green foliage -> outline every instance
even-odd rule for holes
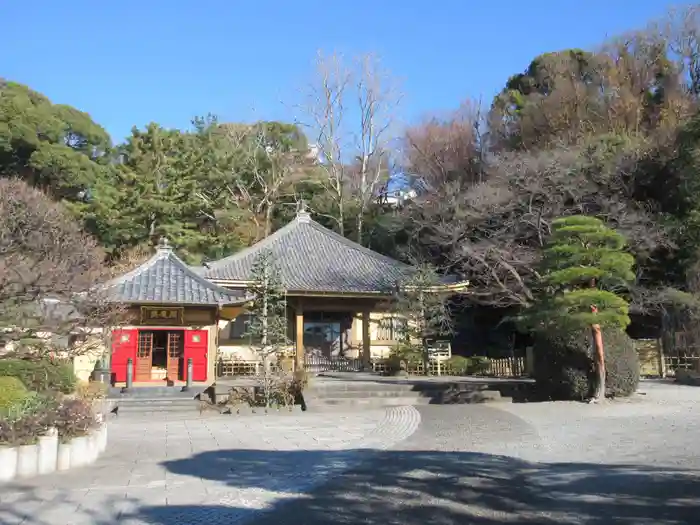
[[[253,315],[245,335],[258,343],[261,352],[265,354],[280,352],[285,346],[289,345],[287,308],[285,291],[282,287],[279,270],[274,262],[271,252],[265,251],[259,254],[254,263],[251,271],[253,283],[249,290],[255,296],[247,310]]]
[[[599,324],[604,327],[614,327],[624,328],[630,323],[628,301],[620,296],[634,279],[634,257],[625,251],[625,240],[623,236],[608,227],[597,218],[584,216],[572,216],[554,220],[553,233],[545,250],[541,270],[543,287],[538,302],[525,317],[526,323],[536,330],[558,330],[566,332],[580,330],[594,324]],[[591,309],[594,304],[599,312],[593,313]]]
[[[401,324],[403,330],[402,339],[406,341],[421,340],[428,337],[445,336],[452,334],[452,319],[449,307],[449,295],[439,290],[443,283],[435,268],[429,264],[422,264],[414,267],[403,282],[398,283],[398,288],[394,296],[393,310],[399,316],[407,320]]]
[[[106,171],[104,159],[111,146],[109,137],[105,130],[91,119],[89,115],[68,106],[52,104],[47,98],[22,84],[0,80],[0,175],[20,175],[32,183],[48,190],[50,194],[59,199],[80,200],[82,192],[104,179]]]
[[[592,395],[595,384],[594,362],[592,356],[592,343],[590,330],[581,330],[568,333],[538,333],[534,346],[535,360],[535,378],[539,392],[546,398],[558,400],[584,400]],[[635,392],[639,382],[639,360],[632,341],[623,330],[611,328],[603,331],[606,365],[606,396],[628,396]]]
[[[485,373],[489,370],[489,358],[482,356],[465,357],[463,356],[453,356],[445,362],[446,368],[450,374],[459,375],[481,375]]]
[[[74,391],[77,380],[70,362],[43,360],[16,359],[2,358],[0,362],[0,376],[8,376],[17,378],[30,390],[38,392],[54,391],[69,395]]]
[[[458,375],[468,375],[470,369],[472,364],[470,359],[466,357],[462,356],[451,356],[445,363],[446,367],[451,374]]]
[[[584,400],[591,395],[594,382],[593,367],[593,362],[590,356],[590,350],[591,342],[590,331],[577,331],[569,333],[556,332],[552,333],[540,332],[536,338],[534,348],[535,363],[534,370],[534,375],[539,393],[544,397],[556,400]]]
[[[471,364],[469,371],[469,375],[481,375],[489,371],[490,367],[490,361],[488,357],[482,356],[474,356],[470,358]]]
[[[27,390],[23,383],[18,378],[9,376],[0,376],[0,418],[4,415],[16,405],[25,398],[27,394]]]
[[[625,397],[634,393],[639,385],[640,375],[640,361],[632,339],[624,332],[620,330],[608,330],[604,335],[606,370],[606,395],[613,397]]]

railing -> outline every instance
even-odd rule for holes
[[[664,361],[667,377],[675,377],[675,372],[677,369],[694,370],[698,370],[698,366],[700,363],[700,356],[664,356]]]
[[[505,357],[507,358],[489,359],[485,362],[484,371],[481,375],[500,377],[522,377],[526,376],[525,363],[525,357]]]
[[[249,361],[229,359],[221,359],[217,362],[216,373],[217,377],[251,377],[263,375],[263,363],[260,361]],[[269,368],[271,371],[276,372],[280,371],[281,367],[276,363],[270,363]]]
[[[327,372],[358,372],[363,370],[363,362],[361,358],[314,356],[306,356],[304,366],[307,373],[316,374]],[[499,377],[526,377],[525,366],[525,359],[522,357],[508,358],[486,359],[481,369],[473,375]],[[263,370],[262,363],[258,361],[248,361],[232,359],[220,359],[217,364],[217,377],[248,377],[261,375]],[[430,359],[428,366],[428,375],[443,376],[456,375],[447,362],[440,359]],[[390,369],[388,359],[371,359],[372,370],[377,373],[387,373]],[[416,376],[425,375],[425,370],[423,362],[408,362],[406,372],[407,374]],[[271,364],[271,369],[276,371],[281,368],[276,364]]]
[[[357,372],[363,369],[362,358],[351,358],[339,356],[328,357],[324,356],[305,355],[304,369],[308,372],[316,374],[324,372]]]

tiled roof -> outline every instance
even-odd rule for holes
[[[151,259],[132,271],[107,283],[106,288],[112,300],[125,303],[148,303],[202,305],[219,305],[240,304],[246,301],[245,293],[225,289],[208,281],[193,271],[176,255],[164,239],[159,246],[157,252]]]
[[[307,212],[301,211],[292,222],[253,246],[226,258],[208,264],[206,269],[201,275],[216,282],[231,281],[248,281],[252,279],[251,271],[256,258],[261,252],[269,250],[280,272],[283,286],[288,291],[355,293],[388,292],[412,273],[412,267],[372,251],[341,236],[313,221]]]

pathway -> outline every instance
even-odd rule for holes
[[[287,498],[296,498],[340,472],[357,464],[366,456],[395,444],[415,431],[419,422],[418,412],[410,407],[341,414],[295,414],[240,417],[223,415],[216,417],[174,421],[112,420],[107,453],[93,466],[0,487],[0,524],[7,525],[21,523],[25,525],[79,525],[167,523],[171,525],[229,524]],[[212,508],[227,508],[225,519]],[[181,505],[196,509],[182,514]]]

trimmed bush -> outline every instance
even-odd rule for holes
[[[534,350],[535,364],[534,377],[536,381],[538,392],[542,397],[558,400],[582,400],[587,398],[592,394],[593,376],[593,363],[590,356],[590,336],[582,332],[575,334],[538,334],[535,340]]]
[[[446,366],[451,374],[460,375],[465,375],[469,374],[470,368],[472,366],[472,362],[469,358],[462,356],[455,356],[457,355],[451,357],[445,362]]]
[[[535,356],[535,378],[539,393],[544,397],[559,400],[585,400],[593,394],[596,379],[590,332],[585,330],[577,333],[567,334],[541,334],[536,337],[534,350]],[[606,396],[628,396],[635,392],[639,382],[639,361],[632,341],[627,334],[619,330],[612,329],[603,331],[603,338],[606,362]]]
[[[399,374],[402,370],[401,363],[404,362],[408,365],[418,365],[423,363],[423,355],[421,347],[415,345],[405,344],[393,349],[386,363],[387,367],[387,372],[390,374]]]
[[[28,389],[39,392],[50,391],[55,391],[67,394],[74,392],[77,381],[71,363],[63,361],[50,361],[46,359],[34,360],[12,358],[14,359],[0,359],[0,376],[9,376],[18,378]]]
[[[482,356],[474,356],[470,358],[471,364],[468,374],[473,375],[481,375],[487,373],[490,369],[490,361],[488,357]]]
[[[604,345],[606,364],[606,395],[612,397],[624,397],[633,394],[638,388],[640,377],[640,365],[639,358],[632,339],[624,332],[618,330],[604,333]]]
[[[28,392],[25,386],[18,378],[9,376],[0,377],[0,416],[6,415],[12,409],[26,397]]]

